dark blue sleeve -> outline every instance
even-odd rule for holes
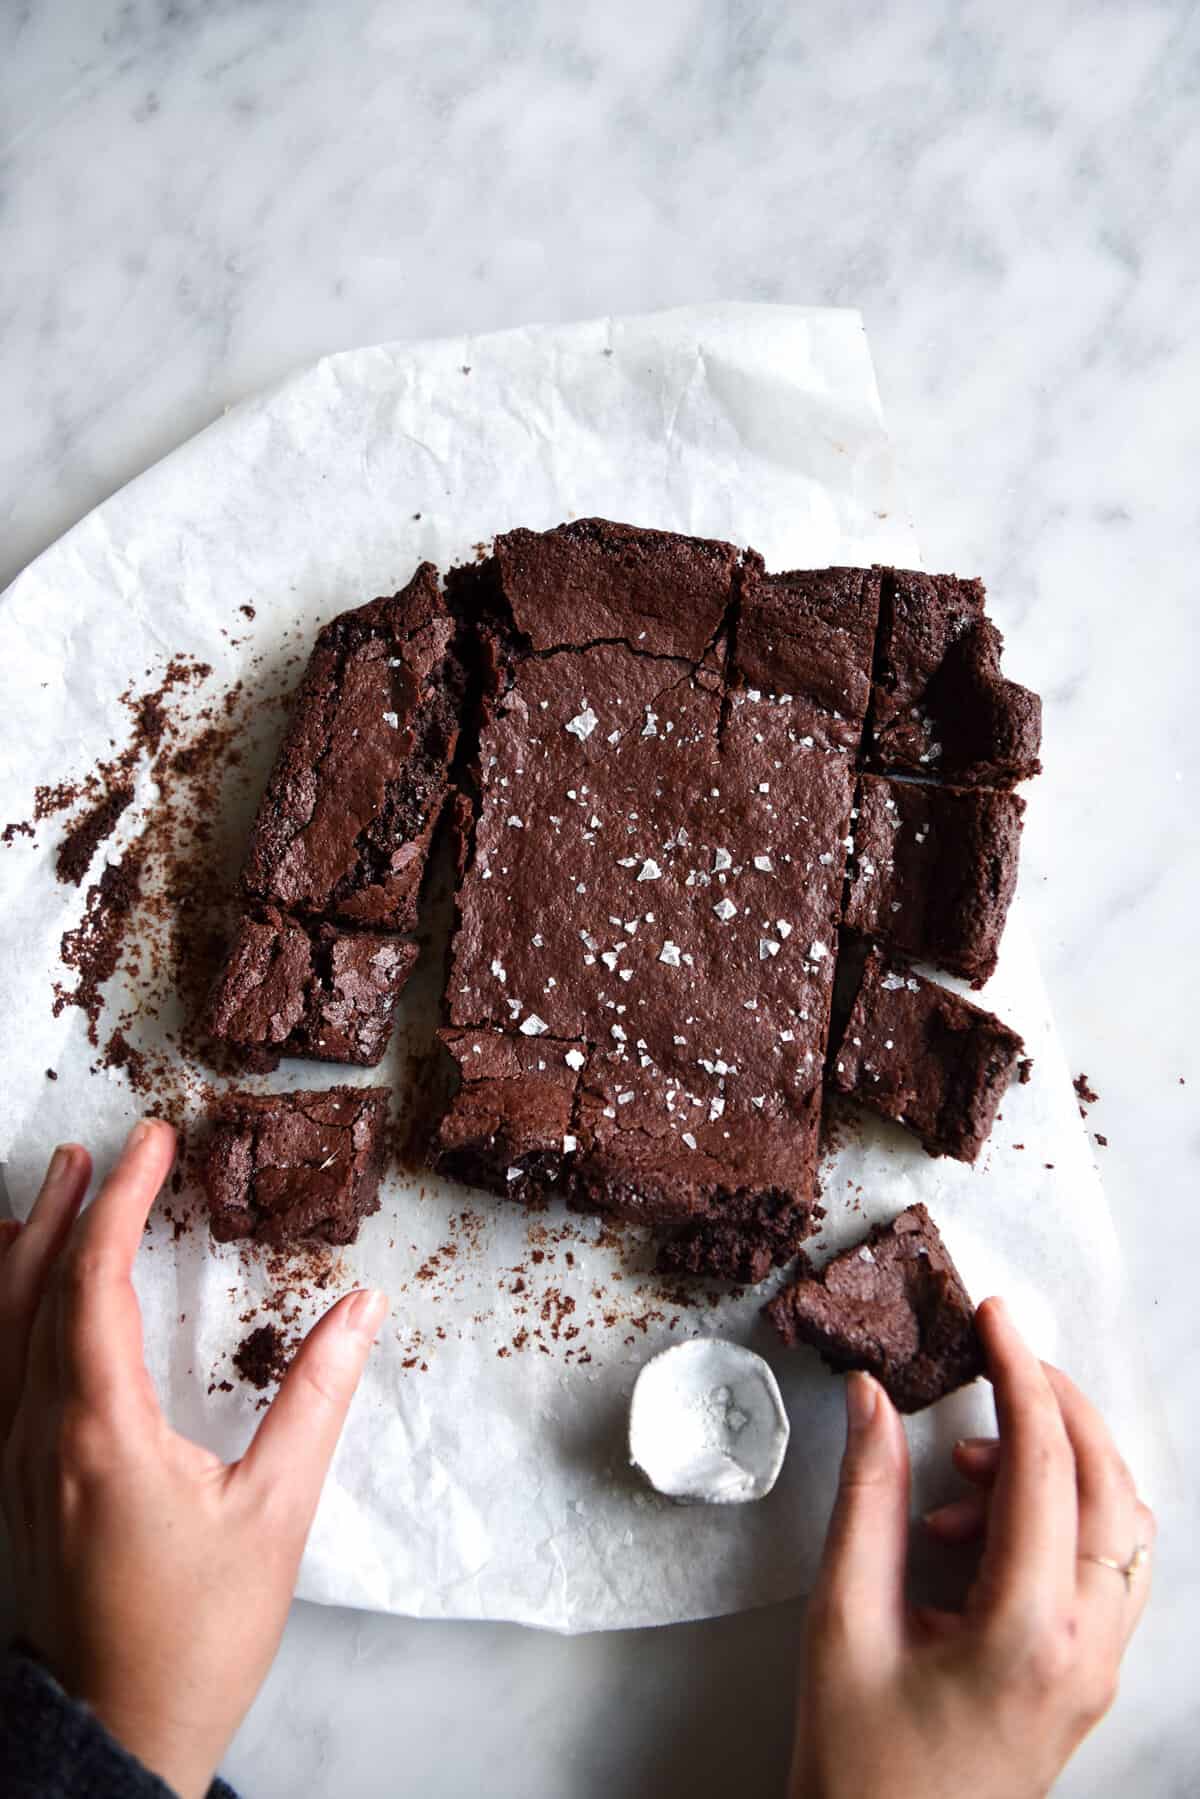
[[[172,1789],[124,1750],[87,1709],[71,1699],[37,1660],[15,1650],[0,1663],[0,1793],[7,1799],[175,1799]],[[225,1782],[215,1780],[207,1799],[237,1799]]]

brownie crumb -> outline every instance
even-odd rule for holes
[[[232,1355],[233,1363],[241,1379],[260,1390],[281,1380],[290,1362],[290,1356],[278,1327],[271,1322],[256,1328],[245,1337]]]
[[[35,835],[33,824],[28,821],[12,821],[5,826],[0,834],[0,841],[7,845],[11,845],[19,834],[31,838]]]
[[[133,800],[134,795],[132,786],[117,787],[88,809],[69,830],[58,848],[55,866],[56,877],[61,883],[79,886],[82,882],[97,849],[112,833],[121,817]]]
[[[47,1068],[45,1071],[46,1079],[53,1081],[57,1081],[58,1077],[57,1072],[52,1068]]]
[[[250,604],[242,604],[239,609],[247,619],[252,620],[256,617],[256,610],[254,606]]]
[[[1020,1084],[1028,1084],[1031,1078],[1033,1067],[1033,1058],[1026,1057],[1020,1059],[1018,1063],[1018,1079]]]
[[[1108,1148],[1108,1139],[1104,1134],[1097,1132],[1095,1135],[1095,1143],[1101,1147]]]
[[[140,893],[141,853],[131,848],[117,864],[107,866],[98,882],[88,890],[83,920],[61,938],[60,953],[64,967],[75,970],[79,979],[73,990],[56,982],[53,1014],[58,1017],[68,1005],[78,1005],[87,1015],[89,1041],[98,1045],[97,1027],[103,1004],[103,987],[116,971],[123,948],[127,921]]]
[[[1088,1107],[1098,1102],[1099,1095],[1090,1085],[1086,1073],[1080,1073],[1075,1078],[1073,1084],[1079,1103],[1080,1116],[1086,1117]]]

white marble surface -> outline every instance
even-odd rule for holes
[[[1200,533],[1200,256],[1195,219],[1200,163],[1200,14],[1191,0],[824,4],[619,0],[588,9],[535,0],[447,0],[427,8],[379,0],[8,0],[0,16],[0,585],[93,503],[238,398],[324,351],[362,342],[727,297],[860,305],[924,546],[937,565],[985,574],[1009,642],[1008,668],[1047,696],[1046,775],[1031,795],[1023,880],[1068,1053],[1103,1095],[1090,1123],[1110,1138],[1101,1165],[1145,1309],[1148,1349],[1180,1449],[1179,1503],[1167,1511],[1156,1602],[1128,1664],[1123,1700],[1060,1786],[1066,1795],[1163,1799],[1194,1793],[1199,1589],[1193,1543],[1200,1435],[1189,1381],[1200,1335],[1191,1285],[1200,1255],[1196,914],[1197,652],[1193,572]],[[280,1660],[230,1756],[228,1771],[249,1795],[426,1795],[773,1794],[781,1787],[797,1614],[789,1608],[665,1632],[562,1641],[511,1628],[429,1625],[297,1607]]]

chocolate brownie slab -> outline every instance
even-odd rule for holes
[[[792,727],[819,746],[858,752],[870,693],[872,661],[879,607],[879,573],[874,570],[834,568],[767,575],[749,557],[741,579],[734,659],[736,675],[744,688],[790,698]]]
[[[1041,701],[1036,694],[1000,675],[1002,636],[984,614],[984,587],[979,581],[893,569],[883,571],[879,630],[870,724],[872,759],[876,768],[924,775],[959,784],[1010,787],[1040,771]]]
[[[861,777],[856,798],[857,816],[844,921],[847,926],[982,985],[992,974],[1017,875],[1024,802],[1012,793],[976,788],[955,788],[869,776]]]
[[[370,1066],[380,1062],[390,1038],[395,1007],[419,954],[416,942],[375,933],[345,932],[327,924],[293,918],[270,906],[243,914],[209,1002],[206,1024],[212,1038],[272,1054]]]
[[[337,1087],[321,1092],[295,1092],[277,1095],[228,1094],[212,1112],[212,1132],[203,1173],[212,1234],[219,1242],[249,1237],[277,1245],[317,1238],[334,1245],[354,1242],[362,1218],[380,1209],[377,1194],[383,1165],[389,1094],[385,1089]]]
[[[904,1123],[918,1135],[929,1153],[973,1162],[990,1132],[998,1106],[1024,1048],[1022,1038],[989,1013],[873,950],[866,960],[858,993],[842,1040],[832,1058],[831,1084],[883,1116]]]
[[[784,1291],[765,1308],[785,1344],[800,1343],[814,1347],[834,1371],[866,1370],[877,1377],[900,1411],[910,1413],[923,1408],[983,1374],[984,1360],[970,1299],[927,1209],[917,1203],[888,1223],[874,1227],[862,1243],[849,1248]]]
[[[685,662],[632,655],[620,644],[522,661],[482,733],[479,762],[483,787],[469,866],[461,885],[448,998],[452,1024],[584,1046],[572,1131],[578,1146],[560,1179],[573,1204],[678,1228],[736,1215],[750,1234],[756,1215],[774,1246],[793,1245],[811,1221],[820,1087],[853,775],[849,759],[802,746],[788,705],[740,694],[723,720],[721,688]]]
[[[698,663],[725,621],[742,552],[729,544],[591,518],[567,523],[542,534],[519,528],[496,538],[491,571],[516,631],[533,650],[542,651],[621,639],[643,654],[676,656]]]
[[[413,926],[428,845],[442,805],[458,735],[464,676],[454,648],[454,626],[440,593],[435,568],[426,562],[402,592],[340,615],[321,631],[254,824],[242,884],[247,897],[288,911],[318,915],[341,922],[405,931]]]
[[[572,1129],[578,1072],[586,1060],[583,1045],[543,1037],[510,1037],[493,1030],[463,1031],[445,1030],[438,1035],[458,1066],[462,1084],[439,1124],[430,1162],[439,1174],[518,1200],[530,1199],[557,1182],[578,1144]]]

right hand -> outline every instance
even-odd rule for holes
[[[924,1520],[934,1537],[950,1544],[985,1538],[983,1558],[963,1613],[906,1609],[904,1592],[909,1488],[907,1447],[901,1421],[879,1384],[863,1373],[847,1380],[848,1434],[840,1485],[818,1582],[810,1602],[790,1799],[1043,1799],[1072,1753],[1113,1702],[1120,1662],[1149,1596],[1149,1569],[1144,1560],[1129,1582],[1091,1556],[1125,1564],[1140,1544],[1149,1553],[1156,1527],[1097,1412],[1063,1373],[1038,1361],[1023,1343],[1000,1300],[991,1299],[977,1313],[999,1417],[999,1440],[970,1440],[955,1447],[955,1465],[975,1490]]]
[[[20,1634],[73,1696],[86,1704],[114,1737],[186,1799],[200,1799],[272,1660],[283,1627],[305,1541],[326,1471],[386,1303],[381,1294],[357,1293],[340,1300],[307,1337],[241,1461],[231,1465],[170,1430],[143,1361],[140,1311],[130,1275],[149,1209],[173,1161],[175,1138],[170,1126],[148,1119],[134,1129],[122,1156],[89,1208],[77,1218],[88,1184],[91,1160],[79,1145],[58,1150],[26,1225],[0,1227],[0,1446],[3,1450],[3,1506],[14,1548]]]

